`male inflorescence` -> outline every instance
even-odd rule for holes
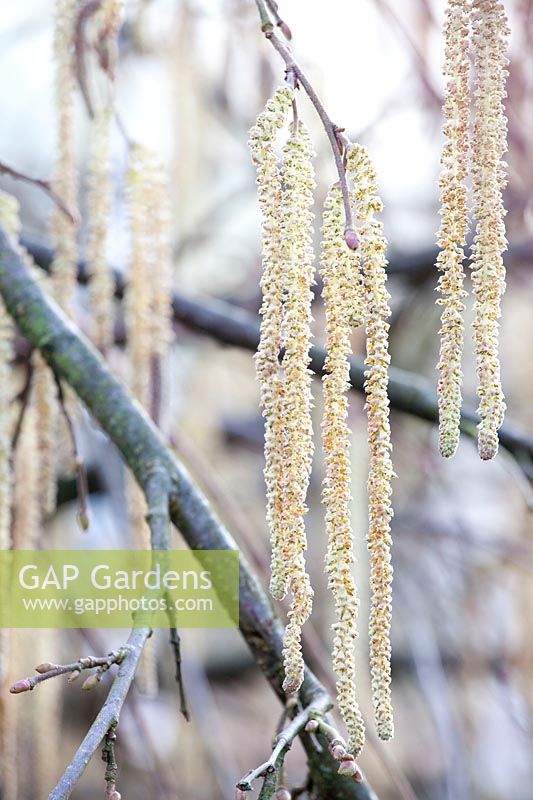
[[[323,207],[320,270],[325,318],[326,359],[324,372],[322,436],[325,467],[323,494],[327,540],[326,570],[335,608],[332,660],[337,679],[337,704],[347,729],[349,751],[357,756],[363,745],[366,731],[356,695],[357,588],[354,577],[354,545],[351,521],[351,435],[348,423],[349,362],[353,329],[361,326],[366,336],[366,380],[369,462],[368,487],[368,542],[371,594],[369,625],[371,687],[377,733],[383,740],[393,737],[390,630],[392,603],[391,523],[391,486],[393,473],[387,387],[389,364],[389,296],[386,286],[386,247],[374,166],[365,147],[343,141],[346,182],[357,243],[355,250],[347,246],[345,206],[340,182],[330,188]],[[271,594],[278,600],[291,597],[283,648],[286,694],[297,692],[304,679],[302,627],[311,614],[313,591],[306,567],[306,501],[313,458],[313,439],[310,355],[314,274],[313,232],[314,154],[308,131],[294,112],[294,89],[288,85],[278,88],[251,130],[249,144],[256,169],[263,252],[261,335],[256,361],[265,427],[265,475],[268,523],[271,537]],[[438,391],[441,454],[449,458],[457,448],[460,426],[465,297],[463,264],[469,224],[467,182],[471,174],[476,227],[471,256],[474,297],[474,345],[479,386],[479,450],[482,460],[494,457],[505,408],[498,355],[498,322],[505,278],[502,254],[506,245],[502,193],[505,183],[506,120],[504,112],[507,23],[500,0],[449,0],[444,28],[446,89],[443,109],[445,142],[441,159],[441,223],[438,241],[439,301],[442,306]],[[470,132],[470,45],[474,54],[473,128]],[[277,148],[282,134],[286,143]]]
[[[462,356],[464,333],[464,281],[463,264],[467,234],[469,229],[467,180],[470,174],[472,185],[472,208],[475,226],[471,257],[474,310],[473,335],[478,381],[479,412],[478,449],[482,460],[494,458],[498,448],[498,431],[503,421],[505,404],[501,385],[498,340],[501,299],[505,288],[505,270],[502,257],[506,244],[502,193],[506,183],[505,164],[502,159],[507,149],[507,126],[504,104],[507,71],[506,44],[509,31],[501,0],[448,0],[444,30],[445,46],[444,70],[447,81],[443,111],[445,140],[441,157],[441,224],[438,236],[439,253],[437,265],[441,271],[438,302],[442,305],[438,392],[440,419],[440,452],[445,457],[453,456],[458,446],[461,414]],[[473,53],[473,124],[470,125],[471,106],[470,89],[470,48]]]

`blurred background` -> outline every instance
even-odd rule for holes
[[[475,442],[464,436],[458,454],[449,462],[439,458],[435,426],[406,414],[392,413],[395,469],[393,667],[396,737],[389,745],[370,740],[359,763],[382,800],[533,800],[533,647],[530,630],[533,609],[532,472],[504,449],[492,463],[479,462]],[[129,137],[156,150],[168,167],[173,209],[174,284],[181,294],[203,301],[219,299],[256,314],[259,308],[260,248],[254,173],[246,143],[249,129],[273,89],[283,81],[283,64],[262,36],[253,0],[142,0],[126,3],[116,84],[116,102]],[[370,149],[378,171],[386,234],[390,243],[391,349],[393,364],[436,383],[439,313],[435,300],[435,233],[438,227],[438,183],[441,136],[443,0],[331,0],[326,4],[282,0],[280,12],[293,31],[293,49],[333,120]],[[158,691],[140,684],[126,703],[119,735],[120,791],[126,800],[232,798],[235,780],[266,757],[281,710],[236,631],[183,631],[184,678],[193,719],[187,724],[180,716],[166,632],[158,631],[152,646],[158,663]],[[267,582],[269,545],[264,515],[263,432],[251,352],[220,344],[178,323],[166,374],[161,428]],[[533,431],[533,313],[533,1],[506,0],[511,27],[509,95],[508,278],[501,333],[502,372],[510,419]],[[48,0],[4,4],[1,16],[0,161],[39,179],[52,176],[56,155],[52,53],[53,7]],[[45,531],[46,546],[80,548],[128,546],[130,531],[124,508],[124,473],[118,456],[88,418],[82,415],[76,425],[90,480],[90,531],[80,533],[68,467],[60,489],[61,505]],[[48,761],[38,777],[21,754],[22,798],[45,798],[103,701],[108,683],[87,694],[67,683],[15,698],[25,733],[34,728],[50,742]],[[324,515],[320,500],[323,463],[318,434],[308,516],[309,564],[317,599],[307,634],[307,660],[330,686],[329,655],[332,607],[323,573]],[[353,514],[361,604],[358,683],[365,715],[371,720],[367,659],[366,424],[362,395],[352,391],[350,417],[353,433]],[[125,632],[30,632],[19,633],[20,676],[30,673],[37,659],[70,661],[88,652],[106,652],[123,641]],[[125,142],[118,128],[113,133],[114,208],[108,259],[119,271],[127,269],[128,237],[124,205]],[[0,186],[20,199],[24,238],[49,245],[50,200],[35,188],[3,176]],[[321,202],[336,174],[327,140],[307,99],[302,94],[298,111],[311,129],[317,151],[316,238],[318,246]],[[80,98],[76,123],[82,213],[88,150],[88,117]],[[95,758],[74,795],[81,800],[102,796],[103,772]],[[287,758],[287,782],[294,787],[305,782],[305,759],[298,743]],[[466,401],[475,404],[475,372],[468,334],[464,361]],[[122,376],[125,357],[118,346],[109,356],[114,370]],[[316,342],[324,341],[320,299],[314,311]],[[315,382],[315,430],[320,433],[320,382]],[[87,325],[84,290],[77,297],[79,325]],[[364,340],[354,335],[354,353],[363,356]]]

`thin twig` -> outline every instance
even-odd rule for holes
[[[339,178],[340,187],[342,192],[345,216],[345,230],[344,234],[347,245],[352,249],[356,249],[358,242],[354,226],[346,175],[343,160],[343,147],[339,135],[344,130],[332,122],[314,89],[296,62],[288,45],[283,42],[276,34],[264,0],[255,0],[261,21],[261,28],[264,34],[285,62],[287,73],[293,73],[297,81],[304,89],[315,109],[322,123],[328,137],[333,154]]]
[[[170,642],[174,657],[175,666],[176,670],[175,675],[175,679],[178,685],[178,688],[180,700],[180,711],[184,718],[188,721],[190,720],[190,716],[187,703],[182,673],[181,658],[181,642],[178,630],[174,627],[170,627]]]
[[[78,215],[70,210],[52,188],[50,182],[46,180],[33,178],[9,166],[3,162],[0,162],[0,173],[8,176],[14,179],[28,183],[44,191],[53,202],[69,219],[73,225],[77,225],[80,221]]]
[[[26,377],[23,387],[14,400],[20,402],[20,406],[16,421],[11,443],[11,453],[14,454],[19,440],[26,412],[30,400],[34,371],[34,364],[30,353],[28,359]]]
[[[281,755],[290,748],[294,740],[306,726],[310,719],[314,719],[326,713],[333,706],[325,694],[315,702],[300,711],[282,731],[276,736],[274,746],[268,759],[243,777],[237,782],[236,787],[243,791],[251,791],[254,780],[276,771],[276,766]]]
[[[88,487],[87,476],[85,466],[78,449],[76,435],[72,419],[66,403],[60,379],[54,371],[53,374],[56,385],[59,404],[64,417],[71,441],[76,472],[77,483],[78,507],[77,519],[80,526],[83,531],[87,530],[89,526],[88,501]]]
[[[10,689],[11,693],[16,694],[31,691],[39,684],[52,678],[64,675],[78,675],[84,670],[103,667],[108,668],[115,664],[120,664],[124,659],[128,652],[125,646],[116,651],[113,651],[104,657],[97,657],[91,656],[83,657],[74,662],[64,665],[58,665],[47,662],[36,666],[37,675],[33,675],[15,682]]]

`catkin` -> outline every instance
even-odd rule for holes
[[[87,246],[87,263],[90,276],[89,291],[91,311],[94,322],[94,339],[97,346],[105,352],[113,342],[114,314],[114,281],[107,263],[106,247],[112,197],[112,189],[109,159],[111,111],[108,107],[97,113],[91,123],[91,142],[92,150],[88,176],[88,190],[87,205],[89,224]]]
[[[498,340],[501,299],[505,288],[505,269],[502,256],[507,246],[504,221],[505,213],[502,196],[506,181],[505,164],[502,159],[506,149],[507,124],[504,106],[507,59],[505,55],[509,30],[502,3],[497,0],[473,0],[473,42],[475,73],[474,108],[475,117],[472,136],[472,162],[473,210],[476,221],[476,231],[472,253],[472,282],[475,299],[474,340],[477,367],[479,407],[478,446],[480,456],[484,461],[493,458],[498,449],[498,430],[502,424],[505,411],[504,397],[501,385]]]
[[[392,517],[391,496],[391,482],[393,475],[387,387],[390,358],[388,351],[389,309],[389,295],[386,288],[386,241],[383,234],[383,225],[374,216],[382,211],[382,202],[377,194],[376,173],[365,147],[355,144],[348,153],[347,168],[354,181],[355,215],[359,225],[360,249],[366,298],[367,367],[365,388],[367,399],[368,437],[370,456],[368,484],[369,508],[368,544],[370,560],[371,604],[369,625],[370,641],[370,662],[373,702],[378,734],[383,740],[393,737],[393,720],[391,700],[390,633],[392,598],[392,578],[390,521]]]
[[[441,272],[438,285],[440,296],[437,301],[443,308],[441,318],[438,393],[439,419],[439,448],[444,458],[453,456],[458,446],[462,398],[462,371],[461,364],[464,335],[464,279],[463,264],[468,222],[466,178],[468,171],[469,77],[469,54],[470,0],[448,0],[444,30],[445,44],[445,56],[444,73],[447,79],[446,93],[443,109],[445,142],[441,156],[442,171],[440,177],[441,222],[438,238],[439,253],[436,264]]]
[[[75,23],[77,10],[77,0],[56,0],[54,43],[54,56],[56,64],[55,89],[55,96],[57,119],[57,143],[58,151],[54,183],[54,189],[66,207],[74,214],[77,207],[77,180],[75,158],[74,129],[74,116],[75,80],[73,62]],[[54,260],[51,268],[53,279],[54,294],[58,302],[65,310],[70,311],[75,285],[77,257],[76,224],[56,205],[52,215],[52,228],[54,252]]]
[[[348,359],[351,353],[350,333],[353,321],[360,322],[363,316],[362,297],[354,294],[354,288],[361,286],[359,252],[350,250],[344,241],[344,214],[341,190],[335,185],[327,195],[324,208],[322,235],[321,274],[323,281],[323,297],[326,317],[327,353],[323,383],[324,394],[323,443],[325,458],[325,473],[323,499],[326,506],[326,530],[328,538],[326,565],[329,586],[334,596],[336,620],[334,624],[333,668],[337,676],[337,695],[338,707],[349,734],[348,749],[356,757],[364,745],[365,732],[363,719],[356,698],[355,671],[355,641],[358,635],[357,630],[358,598],[352,569],[354,564],[353,539],[350,517],[351,485],[350,446],[350,433],[347,423],[348,408],[349,364]]]
[[[285,670],[284,690],[288,693],[297,691],[303,679],[304,665],[301,650],[301,628],[311,612],[313,592],[305,565],[306,537],[304,518],[306,511],[306,498],[312,464],[313,450],[311,375],[309,361],[312,290],[314,274],[314,258],[312,240],[314,173],[312,162],[314,154],[309,135],[303,124],[299,123],[283,148],[282,185],[282,253],[285,289],[284,314],[282,328],[282,342],[285,349],[282,365],[284,375],[283,412],[286,428],[282,452],[284,464],[282,525],[283,533],[281,548],[283,561],[286,566],[288,584],[292,597],[285,634],[283,654]]]
[[[287,86],[278,89],[258,118],[250,133],[249,145],[257,173],[258,198],[261,214],[263,269],[261,284],[263,298],[261,310],[261,331],[259,348],[255,357],[256,371],[260,385],[261,403],[265,424],[265,464],[264,473],[267,501],[267,518],[271,539],[271,568],[270,591],[275,598],[281,599],[286,595],[288,584],[288,573],[281,553],[283,497],[283,452],[285,425],[283,413],[283,384],[279,361],[282,331],[284,284],[283,262],[281,254],[282,194],[281,175],[274,146],[276,135],[286,122],[293,98],[293,91]]]

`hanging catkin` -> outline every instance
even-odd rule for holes
[[[474,110],[475,114],[472,138],[473,211],[477,223],[472,254],[472,282],[475,299],[474,344],[477,365],[479,406],[478,447],[480,456],[484,461],[493,458],[498,448],[498,431],[503,421],[505,405],[500,378],[498,339],[501,298],[505,288],[505,270],[502,254],[506,249],[506,242],[502,193],[506,183],[505,164],[502,159],[507,149],[506,141],[507,125],[504,106],[507,59],[505,55],[509,30],[502,3],[497,0],[473,0],[473,41],[475,72]]]
[[[358,598],[352,569],[354,564],[353,541],[350,517],[351,488],[350,433],[347,423],[350,343],[351,326],[362,322],[364,311],[362,304],[359,252],[348,249],[344,237],[344,213],[341,189],[335,185],[327,195],[324,208],[322,238],[321,271],[326,322],[326,337],[327,354],[323,384],[324,392],[323,443],[325,458],[325,473],[323,499],[326,506],[326,530],[328,538],[326,565],[329,586],[334,596],[336,620],[334,624],[333,668],[337,676],[337,693],[338,707],[349,734],[348,749],[355,757],[362,750],[365,736],[364,723],[357,703],[355,683],[355,641],[357,637]]]
[[[268,102],[250,132],[249,144],[257,175],[258,198],[261,214],[263,269],[261,284],[263,298],[261,310],[261,332],[259,348],[255,357],[256,369],[261,391],[261,402],[265,424],[265,465],[264,472],[267,500],[267,521],[270,529],[272,551],[270,589],[274,598],[281,599],[286,595],[288,583],[287,569],[281,553],[283,496],[283,452],[285,426],[283,412],[283,383],[279,362],[281,343],[283,311],[284,277],[281,249],[282,221],[282,191],[280,171],[274,145],[277,134],[286,122],[293,98],[293,91],[287,86],[279,88]]]
[[[376,173],[365,147],[355,144],[348,153],[347,168],[354,181],[355,207],[366,297],[367,370],[365,387],[367,398],[368,436],[370,459],[368,483],[369,509],[368,545],[370,557],[371,604],[369,628],[370,638],[370,660],[372,691],[377,730],[381,739],[390,739],[393,735],[393,719],[390,693],[391,673],[390,627],[392,600],[392,577],[390,521],[392,517],[391,496],[391,482],[393,475],[387,387],[390,358],[388,351],[389,309],[389,297],[386,287],[386,241],[383,234],[383,224],[374,217],[382,211],[382,202],[377,194]]]
[[[284,642],[284,655],[285,677],[283,688],[288,693],[298,691],[303,679],[304,665],[301,650],[301,629],[311,612],[313,592],[305,565],[306,537],[304,518],[306,511],[306,498],[312,463],[313,449],[311,377],[309,359],[312,292],[314,273],[314,258],[312,240],[314,174],[312,159],[314,155],[311,140],[303,124],[299,122],[283,148],[282,185],[282,252],[285,292],[284,314],[282,328],[282,340],[285,350],[282,363],[284,384],[283,401],[283,413],[286,429],[282,452],[284,461],[282,526],[283,532],[281,547],[283,562],[286,566],[288,585],[292,596]]]
[[[77,180],[75,160],[74,133],[74,98],[75,82],[73,60],[75,23],[78,0],[56,0],[54,43],[54,56],[56,64],[55,89],[55,96],[57,119],[57,158],[54,185],[54,189],[64,204],[73,214],[77,211]],[[65,310],[70,311],[75,283],[77,256],[76,225],[56,206],[52,216],[52,227],[54,254],[52,269],[54,293],[57,301]]]
[[[114,280],[107,263],[106,250],[112,202],[112,180],[110,156],[110,141],[112,114],[112,89],[117,49],[117,38],[121,20],[122,0],[103,0],[95,17],[96,33],[101,51],[105,46],[106,58],[106,74],[101,99],[97,102],[90,129],[91,153],[88,176],[88,192],[87,203],[88,221],[87,260],[90,275],[89,292],[91,311],[94,323],[94,339],[98,347],[105,352],[113,342],[114,316]]]
[[[112,196],[112,188],[110,170],[109,147],[111,112],[108,107],[97,112],[91,123],[91,159],[89,169],[87,207],[89,221],[87,247],[87,263],[90,276],[89,291],[91,312],[94,323],[94,339],[97,346],[105,352],[113,342],[114,316],[114,281],[108,265],[106,248]]]
[[[441,223],[438,238],[439,252],[437,265],[441,272],[438,286],[440,294],[438,303],[442,305],[440,355],[438,364],[439,446],[443,457],[452,457],[458,447],[462,397],[461,393],[462,377],[461,364],[464,334],[464,279],[463,264],[468,222],[466,178],[468,170],[469,78],[469,54],[470,0],[448,0],[444,30],[445,46],[444,73],[447,79],[445,101],[443,106],[445,143],[441,155],[442,169],[440,179]]]

